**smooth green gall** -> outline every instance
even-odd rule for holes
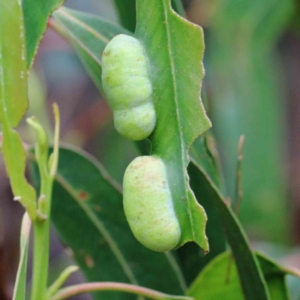
[[[133,140],[141,140],[147,138],[152,132],[155,126],[156,116],[152,98],[152,85],[149,76],[147,64],[148,64],[145,52],[139,41],[133,37],[121,34],[113,38],[106,46],[102,55],[102,81],[103,87],[107,100],[113,111],[114,115],[114,123],[117,130],[121,135]]]
[[[133,160],[126,169],[123,182],[123,197],[125,214],[132,232],[139,242],[151,250],[163,252],[173,249],[179,242],[181,234],[180,226],[176,216],[168,183],[165,165],[161,159],[153,156],[141,156]]]

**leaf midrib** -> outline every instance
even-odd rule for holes
[[[172,50],[171,52],[172,45],[170,31],[168,16],[168,11],[169,5],[167,4],[169,1],[162,0],[164,9],[165,24],[166,28],[167,40],[168,48],[167,46],[168,51],[170,64],[171,68],[171,72],[173,84],[174,96],[174,100],[176,108],[177,129],[179,132],[180,139],[181,155],[182,160],[180,161],[186,161],[184,160],[184,156],[183,139],[182,132],[180,129],[181,120],[179,112],[179,110],[177,84],[177,78],[176,78],[174,66],[172,58]]]
[[[65,9],[62,8],[56,12],[59,14],[59,13],[63,15],[64,15],[68,18],[73,22],[80,26],[81,27],[85,29],[93,35],[98,39],[102,40],[103,42],[107,44],[109,41],[109,40],[97,31],[90,26],[83,22],[77,18],[76,18],[67,12]]]
[[[67,35],[73,39],[78,45],[79,46],[85,51],[101,66],[101,62],[99,58],[83,43],[77,37],[77,36],[72,33],[59,19],[55,19],[56,24],[53,26],[57,26],[58,27],[57,30],[60,31],[61,31],[60,27],[61,29],[62,27],[62,32],[59,32],[63,35]]]
[[[180,138],[181,156],[181,169],[183,170],[185,190],[185,194],[188,199],[189,197],[188,193],[189,187],[187,183],[187,172],[183,163],[183,162],[187,161],[187,152],[184,148],[184,144],[183,134],[180,128],[181,120],[179,112],[178,95],[178,91],[176,74],[172,58],[172,47],[170,30],[168,14],[168,7],[171,11],[171,9],[169,0],[162,0],[164,9],[164,13],[166,30],[167,38],[169,59],[171,68],[171,72],[172,76],[174,93],[174,100],[176,108],[177,129],[179,133]],[[188,208],[187,212],[191,223],[194,224],[193,217],[191,211],[190,201],[187,201]],[[196,235],[194,230],[194,226],[190,226],[192,227],[192,233],[194,239]]]

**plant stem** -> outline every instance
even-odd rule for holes
[[[28,123],[36,129],[38,140],[35,153],[40,174],[41,184],[40,197],[38,201],[38,217],[34,223],[34,243],[33,266],[33,270],[32,291],[31,300],[47,300],[48,297],[47,292],[47,287],[49,263],[49,250],[50,224],[51,202],[54,177],[57,169],[59,153],[59,140],[60,118],[58,106],[53,103],[53,109],[55,121],[54,142],[53,152],[48,160],[48,146],[47,135],[35,118],[28,119]]]
[[[32,291],[31,300],[44,300],[46,293],[48,276],[49,260],[49,253],[50,219],[50,215],[51,201],[53,180],[47,176],[47,179],[42,178],[41,195],[45,196],[44,200],[45,209],[46,210],[42,212],[48,217],[44,220],[39,220],[39,219],[34,222],[34,245],[33,270]]]
[[[115,291],[120,291],[140,295],[146,297],[150,299],[159,300],[193,300],[193,298],[185,296],[176,296],[170,295],[163,293],[147,288],[130,284],[121,283],[113,282],[97,282],[95,283],[88,283],[80,284],[61,289],[56,295],[51,298],[51,300],[61,300],[73,296],[84,293],[95,291],[108,291],[106,290]]]

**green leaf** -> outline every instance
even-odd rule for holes
[[[28,106],[27,97],[27,79],[25,38],[22,8],[19,0],[6,0],[1,3],[0,18],[0,119],[2,126],[2,150],[8,174],[10,178],[14,195],[26,208],[31,218],[35,220],[36,212],[36,199],[35,190],[28,183],[24,175],[26,163],[25,153],[20,136],[11,128],[17,126],[24,114]]]
[[[136,27],[136,1],[134,0],[114,0],[119,16],[121,23],[124,27],[132,32],[134,32],[134,31]],[[185,11],[181,0],[172,0],[172,8],[182,16],[186,15],[185,14]]]
[[[188,148],[196,138],[210,127],[210,122],[199,99],[201,82],[203,75],[202,61],[204,47],[203,36],[201,28],[187,21],[179,16],[171,9],[169,0],[155,0],[151,2],[151,10],[147,1],[137,0],[137,27],[136,36],[144,46],[150,62],[150,74],[154,91],[153,95],[157,118],[155,130],[150,137],[152,145],[152,154],[161,157],[166,165],[168,179],[176,213],[182,230],[181,239],[177,247],[189,241],[194,241],[206,251],[208,250],[208,243],[205,234],[206,215],[203,209],[197,202],[190,188],[186,169],[188,162]]]
[[[233,299],[238,300],[244,300],[244,295],[242,290],[235,263],[230,253],[226,252],[217,257],[208,265],[202,271],[189,289],[188,294],[196,299],[204,299],[215,300],[220,299],[229,300]],[[289,300],[288,293],[285,282],[285,274],[276,263],[257,253],[256,256],[259,261],[269,289],[272,300]],[[257,299],[256,297],[251,299]]]
[[[279,300],[284,299],[289,300],[288,290],[286,284],[285,275],[290,274],[292,273],[288,270],[286,270],[275,262],[271,260],[271,259],[260,253],[255,253],[255,254],[258,259],[261,268],[266,279],[266,280],[270,294],[272,300]]]
[[[134,0],[114,0],[115,5],[117,9],[121,23],[125,28],[132,32],[134,32],[136,25],[136,1]]]
[[[185,16],[185,12],[184,7],[182,3],[182,0],[171,0],[172,6],[175,11],[182,16]]]
[[[74,47],[80,59],[98,88],[102,91],[101,76],[101,55],[107,43],[116,35],[122,33],[130,34],[130,32],[119,26],[92,14],[83,13],[62,7],[53,14],[54,19],[52,23],[53,27],[70,41]]]
[[[192,243],[187,244],[177,250],[182,270],[188,285],[196,278],[202,268],[210,262],[216,256],[225,251],[226,247],[224,233],[222,229],[218,214],[213,199],[216,195],[213,188],[205,178],[199,176],[199,169],[191,162],[188,167],[188,171],[190,178],[190,185],[198,201],[204,208],[207,214],[208,219],[206,232],[209,241],[210,249],[209,253],[204,256],[196,245]]]
[[[21,7],[19,1],[15,0],[5,0],[1,1],[0,20],[0,85],[0,99],[1,103],[0,114],[0,122],[5,123],[9,126],[14,127],[18,125],[27,109],[28,104],[27,99],[27,74],[25,56],[26,57],[23,18]]]
[[[220,189],[222,186],[222,181],[219,155],[216,147],[216,143],[214,138],[211,132],[207,131],[198,138],[195,141],[190,148],[189,154],[191,159],[195,161],[198,165],[202,166],[203,169],[210,178],[215,185]]]
[[[28,183],[25,177],[26,160],[26,156],[24,148],[20,137],[18,133],[12,129],[7,127],[5,123],[3,126],[2,149],[8,175],[9,176],[15,200],[18,200],[25,207],[29,214],[34,221],[36,214],[36,193],[32,186]]]
[[[175,259],[171,253],[161,253],[150,251],[136,241],[130,229],[124,214],[120,189],[109,177],[101,165],[86,154],[69,149],[60,149],[60,160],[53,192],[52,209],[52,220],[64,243],[70,247],[78,264],[85,275],[88,281],[112,281],[132,283],[158,290],[162,292],[174,294],[183,294],[185,290],[185,284]],[[134,299],[134,296],[117,293],[101,293],[95,295],[95,299]],[[37,170],[33,173],[37,176]]]
[[[196,181],[196,176],[199,183],[204,188],[210,190],[210,201],[212,201],[217,212],[226,238],[232,250],[233,255],[235,259],[244,295],[246,300],[260,299],[263,300],[270,299],[265,280],[257,260],[250,249],[248,241],[238,220],[230,208],[229,204],[227,204],[212,181],[207,175],[201,166],[197,165],[196,161],[192,161],[195,167],[193,171],[198,171],[198,174],[194,173],[195,179]]]
[[[63,4],[64,0],[38,0],[40,1],[32,0],[23,0],[22,4],[23,6],[24,18],[26,33],[27,64],[29,70],[32,65],[40,42],[46,30],[47,26],[48,19],[52,12],[56,9]]]
[[[28,247],[30,234],[31,222],[30,218],[29,218],[27,213],[25,213],[23,217],[22,225],[21,226],[20,247],[20,257],[17,275],[15,283],[13,298],[13,300],[25,300],[26,290],[26,283],[27,265],[27,261]]]

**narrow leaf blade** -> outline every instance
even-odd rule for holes
[[[198,201],[204,208],[207,214],[208,219],[206,233],[209,241],[210,249],[209,253],[205,255],[199,251],[198,246],[190,242],[177,250],[182,270],[188,285],[192,283],[202,269],[215,257],[226,250],[226,244],[224,235],[218,213],[212,200],[215,195],[212,187],[204,180],[199,179],[199,169],[191,162],[188,167],[188,171],[190,178],[190,185]],[[202,162],[208,158],[202,155]]]
[[[266,300],[271,298],[264,278],[258,262],[256,258],[253,254],[250,248],[249,243],[238,220],[213,183],[200,166],[193,161],[195,167],[194,171],[198,170],[198,178],[199,184],[204,185],[211,190],[211,199],[218,214],[220,222],[227,240],[231,248],[236,264],[244,295],[246,300],[257,299]]]
[[[36,214],[36,193],[34,189],[27,181],[25,176],[26,160],[26,154],[20,137],[17,132],[10,128],[8,128],[4,124],[3,129],[2,150],[6,166],[7,172],[9,176],[11,183],[14,196],[15,196],[15,200],[19,200],[29,213],[30,217],[34,219]]]
[[[204,108],[199,98],[203,71],[202,62],[204,46],[202,31],[200,27],[190,23],[178,15],[171,9],[169,0],[154,0],[149,8],[148,2],[137,0],[137,25],[136,36],[144,46],[150,62],[150,73],[154,91],[153,95],[157,118],[155,130],[150,138],[152,143],[152,154],[161,157],[166,165],[168,178],[176,214],[179,220],[182,233],[178,247],[189,241],[194,241],[207,251],[208,245],[205,233],[206,215],[203,209],[197,202],[189,186],[189,181],[186,169],[188,162],[188,149],[196,138],[210,127],[210,122],[205,113]]]
[[[41,0],[37,1],[33,0],[23,0],[22,5],[23,5],[24,17],[26,32],[26,38],[27,60],[27,65],[29,69],[32,66],[39,44],[46,30],[47,26],[48,19],[51,13],[56,9],[63,4],[64,0]]]
[[[114,0],[115,5],[118,11],[120,20],[122,25],[127,29],[133,32],[134,32],[136,25],[136,1],[134,0]]]
[[[27,99],[27,73],[25,57],[25,39],[22,10],[20,1],[16,0],[6,0],[1,1],[0,18],[0,102],[0,122],[6,122],[7,126],[15,127],[18,125],[24,114],[28,106]]]
[[[28,183],[24,175],[26,163],[25,153],[20,136],[11,128],[17,126],[24,114],[28,106],[27,97],[27,78],[25,42],[25,36],[22,9],[20,1],[14,0],[6,0],[1,4],[0,15],[0,116],[0,121],[2,124],[2,150],[4,157],[7,171],[10,178],[14,195],[26,208],[31,218],[34,219],[36,215],[36,211],[35,202],[36,198],[34,189]]]
[[[27,261],[28,248],[30,233],[31,225],[31,221],[27,213],[25,213],[23,219],[21,227],[20,248],[20,257],[18,269],[17,276],[15,283],[13,298],[13,300],[25,300],[26,290],[26,283]]]

